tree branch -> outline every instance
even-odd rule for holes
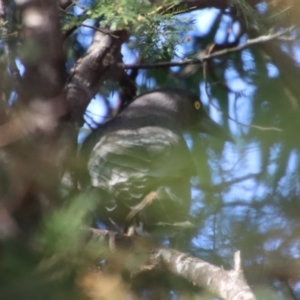
[[[195,285],[202,287],[222,298],[228,300],[254,300],[256,299],[245,279],[241,267],[241,263],[239,251],[234,254],[234,270],[225,270],[221,267],[218,267],[208,263],[200,259],[178,251],[173,249],[158,247],[151,251],[146,269],[145,265],[140,267],[140,272],[151,269],[152,270],[156,269],[163,271],[167,271],[180,277],[184,278]],[[114,246],[124,245],[124,241],[128,245],[133,243],[137,239],[146,239],[141,237],[131,237],[115,234],[116,239],[114,243]],[[106,237],[111,244],[111,232],[106,230],[100,230],[91,228],[90,231],[94,236],[99,236]],[[134,243],[136,248],[140,244],[145,245],[145,243]],[[153,267],[149,268],[149,263]]]
[[[70,106],[73,121],[80,125],[83,123],[83,115],[90,101],[97,93],[105,80],[110,80],[126,82],[127,89],[133,98],[135,94],[136,89],[133,83],[130,84],[130,80],[125,72],[118,64],[121,60],[121,46],[128,38],[128,33],[124,30],[120,30],[108,34],[98,31],[95,33],[93,42],[89,48],[85,57],[78,61],[76,66],[72,69],[73,73],[67,87],[67,100]]]
[[[15,105],[11,109],[10,120],[0,128],[0,136],[2,145],[15,142],[11,147],[6,147],[5,152],[13,164],[7,165],[10,172],[9,174],[15,184],[14,189],[7,197],[11,208],[7,210],[12,213],[23,233],[26,229],[34,227],[40,219],[45,210],[50,210],[57,205],[59,197],[57,188],[59,180],[59,168],[62,164],[61,153],[67,146],[66,140],[62,141],[62,135],[65,130],[65,125],[59,122],[56,103],[60,108],[66,104],[63,92],[65,80],[65,58],[61,34],[59,11],[56,3],[51,0],[31,0],[25,1],[17,0],[15,3],[22,21],[21,34],[22,32],[21,56],[24,67],[24,74],[21,78],[18,98]],[[27,139],[20,139],[28,132],[32,133],[33,129],[39,129]]]
[[[245,49],[251,46],[267,42],[278,38],[292,31],[295,27],[291,27],[285,30],[272,34],[265,35],[252,39],[250,39],[245,43],[235,47],[229,48],[214,52],[210,54],[202,54],[196,59],[187,59],[182,61],[172,62],[163,62],[151,64],[117,64],[125,69],[151,69],[167,67],[182,66],[187,65],[198,64],[202,64],[204,61],[223,56],[229,53],[237,52]]]
[[[235,118],[232,117],[228,114],[226,114],[227,118],[231,120],[237,124],[243,126],[256,129],[263,131],[273,131],[282,132],[283,130],[279,128],[275,127],[267,127],[251,124],[246,124],[239,121]],[[209,104],[213,106],[220,114],[223,114],[223,111],[218,108],[213,102],[212,98],[209,92],[208,86],[207,75],[207,61],[204,61],[203,64],[203,75],[205,86],[205,92],[209,100]],[[213,52],[210,53],[213,54]]]
[[[173,13],[175,14],[184,13],[195,10],[199,9],[212,8],[225,9],[231,6],[232,6],[232,1],[224,0],[181,0],[183,1],[179,1],[179,3],[170,5],[165,5],[158,7],[155,11],[155,13],[166,14]],[[251,6],[255,5],[261,1],[258,0],[247,0],[248,4],[253,5]]]
[[[185,254],[173,249],[160,248],[155,250],[155,251],[151,258],[151,262],[156,264],[158,266],[165,268],[169,271],[190,281],[199,286],[204,288],[224,299],[231,300],[254,300],[255,297],[245,280],[242,272],[240,268],[240,252],[235,252],[235,266],[234,270],[225,270],[221,267],[218,267],[208,263],[198,258]]]

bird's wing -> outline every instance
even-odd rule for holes
[[[91,178],[91,182],[94,187],[98,187],[108,190],[123,201],[130,207],[137,205],[146,194],[154,190],[160,185],[169,184],[182,178],[189,178],[193,169],[193,165],[188,148],[182,136],[167,129],[158,127],[146,127],[135,130],[120,130],[109,133],[101,137],[97,144],[94,147],[90,156],[88,167]]]

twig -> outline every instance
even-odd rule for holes
[[[241,271],[241,256],[240,251],[236,251],[234,254],[234,270],[238,272]]]
[[[273,131],[282,132],[283,130],[279,128],[275,127],[266,127],[250,124],[246,124],[238,121],[232,117],[230,115],[226,114],[227,117],[234,122],[239,125],[253,128],[258,129],[264,131]],[[205,86],[205,91],[211,105],[221,114],[223,114],[223,111],[222,111],[215,105],[209,92],[208,86],[207,75],[207,65],[205,60],[203,63],[203,75]],[[213,51],[213,47],[209,50],[212,51]],[[212,52],[211,55],[213,54]]]
[[[292,298],[292,299],[297,300],[299,300],[299,296],[298,298],[297,296],[289,281],[290,280],[285,280],[284,283],[285,283],[288,290]]]
[[[106,29],[102,29],[95,26],[84,24],[83,23],[79,26],[89,28],[102,33],[107,34],[114,38],[118,39],[120,38],[116,35],[113,35],[110,30]]]
[[[125,220],[128,223],[135,217],[137,213],[138,213],[142,210],[147,206],[153,202],[157,197],[157,196],[156,192],[152,191],[143,198],[143,200],[130,211]]]
[[[254,45],[267,42],[273,40],[282,36],[287,33],[291,32],[294,28],[294,26],[283,31],[258,37],[253,39],[250,39],[245,43],[236,47],[228,48],[209,54],[203,56],[197,59],[187,59],[182,61],[172,62],[165,62],[150,64],[127,64],[119,63],[119,65],[125,69],[151,69],[167,67],[181,66],[188,65],[197,64],[201,64],[205,61],[228,54],[228,53],[237,52]]]
[[[74,0],[72,1],[74,5],[75,5],[82,9],[83,11],[87,11],[88,9],[80,3],[77,1]]]

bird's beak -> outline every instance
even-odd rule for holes
[[[206,133],[215,137],[223,140],[226,141],[234,142],[234,141],[227,131],[225,131],[220,125],[215,122],[206,114],[201,118],[201,119],[199,123],[199,132]]]

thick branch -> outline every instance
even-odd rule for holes
[[[255,300],[255,297],[247,283],[240,268],[240,255],[238,251],[235,255],[235,265],[234,270],[225,270],[221,267],[218,267],[208,263],[200,259],[170,248],[155,248],[149,258],[149,263],[153,266],[152,269],[157,269],[170,272],[184,278],[192,283],[204,288],[224,299],[229,300]],[[130,244],[133,244],[134,238],[115,234],[115,241],[114,246],[119,247]],[[109,231],[103,230],[91,229],[92,234],[95,236],[105,236],[109,240],[111,235]],[[145,243],[134,243],[135,247],[141,244],[145,247]],[[141,266],[141,270],[146,269]]]
[[[20,9],[22,16],[22,23],[23,51],[27,54],[23,56],[23,63],[25,67],[25,73],[22,79],[21,88],[21,101],[26,104],[39,98],[40,100],[49,101],[61,94],[64,86],[65,78],[65,60],[60,29],[60,23],[58,7],[55,2],[48,0],[42,1],[33,0],[29,1],[15,1]]]
[[[72,116],[74,121],[82,125],[84,113],[91,99],[94,97],[105,80],[125,81],[123,80],[128,76],[122,68],[118,67],[117,63],[121,61],[121,45],[129,38],[126,30],[114,31],[113,34],[106,34],[98,31],[95,33],[93,42],[89,48],[85,57],[82,58],[77,64],[73,71],[72,77],[68,85],[67,96],[67,100],[70,106]],[[130,87],[133,95],[135,94],[135,86],[128,84],[127,88]],[[124,80],[128,83],[129,81]]]
[[[13,164],[5,164],[9,170],[9,176],[14,183],[14,190],[7,195],[7,202],[9,206],[6,211],[12,214],[23,232],[33,227],[40,219],[43,212],[56,206],[59,198],[58,194],[59,170],[57,166],[61,166],[59,159],[63,143],[59,143],[62,131],[58,118],[65,103],[63,92],[65,80],[65,66],[63,46],[61,37],[59,12],[56,2],[51,0],[30,0],[26,1],[16,0],[16,4],[22,21],[22,61],[25,71],[20,81],[18,100],[11,110],[10,121],[3,125],[0,130],[0,134],[2,145],[17,142],[4,150]],[[36,133],[27,139],[21,139],[27,132]]]
[[[58,124],[59,118],[63,117],[67,112],[67,108],[62,101],[61,97],[51,99],[51,102],[36,102],[32,105],[25,109],[12,116],[9,121],[4,124],[0,126],[0,148],[1,148],[18,141],[30,134],[36,134],[42,132],[45,134],[49,134]]]
[[[255,299],[255,297],[245,280],[242,272],[238,266],[238,259],[236,259],[236,265],[234,270],[225,270],[221,267],[214,266],[198,258],[187,255],[189,254],[182,253],[173,249],[160,248],[155,251],[151,258],[151,262],[157,265],[165,268],[169,271],[175,274],[185,278],[197,285],[206,289],[224,299],[233,300],[248,300]],[[239,258],[239,255],[234,255]]]

